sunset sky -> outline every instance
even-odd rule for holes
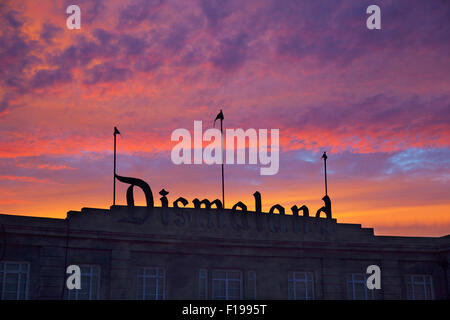
[[[192,132],[194,120],[202,120],[205,126],[211,126],[219,109],[223,108],[225,128],[280,129],[280,170],[275,176],[260,176],[259,165],[225,165],[227,208],[241,200],[253,211],[253,191],[261,191],[264,212],[277,202],[288,210],[293,205],[307,205],[313,214],[321,206],[324,193],[322,151],[328,151],[328,189],[333,205],[333,215],[338,222],[355,223],[374,228],[377,235],[440,236],[450,234],[450,6],[449,0],[417,1],[307,1],[287,0],[185,1],[117,0],[93,1],[16,0],[0,2],[0,213],[65,218],[67,211],[90,207],[108,208],[112,203],[113,129],[116,125],[122,133],[118,138],[117,172],[121,175],[141,178],[149,183],[159,207],[159,189],[167,189],[170,203],[181,195],[188,199],[221,198],[220,165],[174,165],[169,155],[176,142],[170,141],[172,130],[185,128]],[[66,29],[66,7],[76,3],[81,9],[81,30]],[[381,6],[381,30],[368,30],[366,9],[371,3]],[[117,202],[125,205],[125,185],[118,183]],[[143,204],[143,195],[136,192],[137,204]]]

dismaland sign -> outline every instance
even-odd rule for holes
[[[127,204],[127,216],[120,220],[120,222],[138,224],[143,224],[150,216],[154,208],[154,200],[152,191],[149,185],[144,180],[136,178],[122,176],[115,174],[115,178],[122,183],[129,184],[126,194]],[[263,216],[267,216],[267,227],[270,232],[287,232],[287,229],[284,218],[286,214],[285,208],[278,204],[273,205],[267,214],[262,213],[262,204],[260,192],[256,191],[253,195],[255,202],[255,212],[248,212],[247,207],[243,202],[239,201],[232,207],[229,213],[230,226],[236,230],[250,230],[249,217],[253,215]],[[192,202],[196,210],[204,210],[209,213],[207,220],[206,227],[210,228],[215,225],[219,228],[225,228],[225,223],[223,217],[224,209],[221,201],[218,199],[211,201],[207,199],[200,200],[196,197]],[[137,217],[136,212],[142,210],[137,210],[134,203],[134,187],[138,187],[143,191],[146,201],[146,206],[143,208],[145,213],[143,217]],[[161,220],[164,225],[168,224],[169,220],[165,209],[169,208],[168,191],[162,189],[159,193],[161,196]],[[316,211],[315,217],[319,219],[322,211],[328,220],[332,220],[331,205],[331,200],[327,194],[322,198],[324,205]],[[290,208],[294,218],[300,216],[309,217],[309,210],[307,206],[303,205],[299,207],[295,205]],[[180,227],[185,225],[192,217],[187,218],[181,211],[175,211],[177,218],[175,224]],[[173,208],[183,209],[189,204],[188,200],[182,197],[178,197],[173,203]],[[261,219],[256,219],[256,227],[257,231],[263,231],[264,227]],[[294,219],[292,231],[297,232],[299,228]],[[275,224],[273,218],[279,216],[279,223]],[[216,223],[212,222],[215,215]],[[199,219],[198,214],[196,219],[198,224]]]
[[[127,217],[120,220],[120,222],[139,224],[143,224],[149,217],[154,208],[154,199],[152,191],[148,183],[141,179],[129,177],[121,176],[116,173],[116,136],[121,134],[118,129],[114,126],[114,166],[113,189],[113,208],[115,208],[115,185],[116,179],[121,182],[129,185],[126,194],[128,213]],[[249,213],[245,204],[240,201],[233,205],[228,215],[233,229],[242,230],[250,230],[249,216],[260,216],[263,214],[262,209],[261,194],[257,191],[253,194],[255,201],[255,211]],[[192,202],[195,210],[206,210],[209,214],[216,210],[217,223],[217,227],[222,228],[224,227],[222,216],[224,212],[224,196],[222,201],[216,199],[212,201],[206,199],[200,200],[196,197]],[[286,231],[285,219],[283,219],[286,215],[285,208],[279,204],[275,204],[270,209],[267,215],[268,228],[271,232]],[[316,211],[315,217],[320,219],[320,215],[323,211],[327,220],[332,220],[331,201],[327,193],[326,164],[326,151],[323,155],[325,174],[325,196],[321,199],[324,201],[324,205]],[[140,217],[136,214],[142,212],[142,208],[136,209],[134,199],[134,187],[138,187],[143,191],[146,201],[145,213],[143,217]],[[162,211],[161,216],[164,225],[168,225],[167,210],[164,209],[169,208],[168,191],[162,189],[159,193],[162,197],[160,198]],[[309,217],[309,208],[303,204],[300,208],[295,205],[291,207],[293,218],[298,217],[301,211],[303,217]],[[189,204],[188,200],[182,197],[178,197],[173,203],[173,208],[184,208]],[[186,217],[178,212],[179,218],[175,223],[179,226],[186,225]],[[259,232],[263,230],[262,219],[256,219],[256,228]],[[208,217],[207,228],[212,226],[212,213]],[[278,130],[275,130],[275,136],[276,148],[278,151]],[[277,227],[273,223],[273,217],[279,216],[279,223]],[[298,230],[296,223],[297,219],[293,219],[294,223],[293,229],[296,233]],[[223,115],[222,110],[215,119],[223,120]],[[222,168],[222,195],[224,195],[223,181],[223,165]],[[240,225],[236,221],[236,216],[240,216]],[[195,220],[199,221],[199,214]],[[223,154],[221,147],[220,154]],[[241,131],[241,135],[246,135]],[[263,135],[267,135],[265,131]],[[276,167],[278,171],[278,163]],[[214,205],[215,210],[212,210]]]

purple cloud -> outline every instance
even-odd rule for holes
[[[233,2],[234,1],[222,0],[201,0],[200,3],[201,8],[207,20],[208,27],[211,32],[216,32],[218,27],[222,20],[229,16],[233,12],[235,8]]]
[[[229,39],[225,39],[221,41],[218,49],[218,53],[213,56],[211,60],[214,66],[220,69],[225,72],[235,71],[244,64],[248,55],[247,34],[240,34],[239,36]]]
[[[57,69],[55,70],[40,70],[35,73],[30,82],[30,87],[37,89],[55,85],[58,84],[70,82],[72,79],[72,75],[70,70],[62,69]]]
[[[44,23],[40,34],[40,38],[44,40],[47,44],[50,44],[56,36],[62,32],[64,30],[61,28],[57,27],[53,24],[49,23]]]
[[[151,17],[156,14],[165,2],[164,0],[135,0],[132,4],[128,5],[125,9],[121,11],[119,17],[119,21],[117,27],[121,29],[124,28],[131,28],[136,26],[140,24],[145,21],[151,22]]]
[[[125,81],[131,74],[131,70],[127,68],[119,67],[116,66],[112,63],[109,62],[97,65],[85,71],[85,77],[83,81],[86,84],[92,84],[112,82],[118,82]]]
[[[121,35],[118,41],[118,46],[124,51],[126,55],[138,55],[143,54],[148,46],[147,42],[143,39],[134,36],[123,34],[125,35]]]

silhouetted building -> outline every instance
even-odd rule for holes
[[[5,299],[272,299],[449,299],[449,282],[450,238],[374,236],[373,229],[363,228],[358,224],[342,224],[331,218],[312,217],[249,212],[245,214],[225,210],[182,208],[155,208],[115,206],[110,209],[83,208],[80,212],[69,211],[66,219],[61,219],[0,215],[0,247],[0,298]],[[80,290],[67,290],[65,283],[67,265],[80,265],[82,273]],[[369,265],[378,265],[381,269],[381,290],[368,290],[366,284],[366,270]]]

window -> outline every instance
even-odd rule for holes
[[[66,297],[70,300],[95,300],[99,299],[100,277],[100,267],[92,265],[79,265],[81,272],[81,289],[75,289],[69,290],[66,288],[67,295]]]
[[[138,299],[143,300],[161,300],[165,299],[165,270],[161,268],[150,267],[148,268],[139,268],[138,272],[137,291],[137,295]]]
[[[432,277],[429,275],[408,275],[407,278],[407,299],[412,300],[429,300],[434,299],[434,295],[432,281]]]
[[[360,273],[362,274],[351,274],[347,275],[347,298],[351,300],[374,300],[374,290],[368,289],[366,284],[367,278],[366,274]]]
[[[314,278],[312,272],[289,272],[288,281],[288,296],[290,300],[307,300],[314,299]]]
[[[28,283],[29,268],[29,264],[24,262],[0,262],[0,300],[22,300],[27,299]]]
[[[255,300],[256,298],[256,272],[254,271],[248,271],[247,286],[247,299],[250,300]]]
[[[207,270],[205,269],[200,269],[199,272],[199,299],[203,299],[203,300],[207,299],[208,295],[207,294]]]
[[[242,299],[242,272],[229,270],[230,271],[220,270],[214,270],[212,273],[212,288],[213,294],[212,299],[221,300],[235,300]]]

